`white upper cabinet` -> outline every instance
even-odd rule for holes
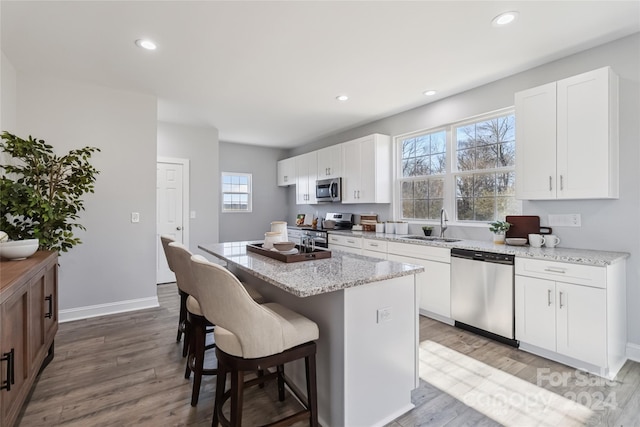
[[[391,139],[388,135],[374,134],[356,139],[342,144],[342,163],[343,167],[342,180],[343,188],[342,203],[391,203]]]
[[[304,154],[295,157],[296,171],[296,204],[315,204],[317,203],[315,191],[317,176],[317,151]]]
[[[284,159],[277,162],[277,186],[288,186],[296,183],[296,171],[295,158],[290,158]]]
[[[318,166],[317,168],[318,180],[322,179],[337,178],[342,176],[342,144],[339,144],[324,148],[317,151]]]
[[[520,199],[594,199],[617,198],[619,182],[618,151],[618,78],[608,66],[596,70],[531,89],[515,93],[516,117],[516,197]]]

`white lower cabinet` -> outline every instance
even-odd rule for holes
[[[601,267],[516,258],[515,294],[516,336],[522,349],[582,369],[612,378],[626,360],[626,337],[625,262]]]
[[[362,255],[380,258],[387,259],[387,248],[388,244],[387,241],[381,240],[363,238]]]
[[[336,249],[345,252],[353,253],[358,254],[362,254],[362,238],[342,235],[328,234],[328,241],[329,249]]]
[[[419,293],[418,297],[420,314],[448,323],[452,325],[450,306],[450,249],[420,245],[389,242],[387,249],[387,260],[420,265],[424,267],[425,271],[416,275],[417,286]]]

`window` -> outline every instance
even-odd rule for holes
[[[243,173],[229,173],[223,172],[221,181],[222,183],[222,212],[252,212],[252,194],[251,196],[252,187],[251,183],[252,179],[252,175]]]
[[[438,218],[444,199],[444,178],[446,170],[446,132],[444,130],[402,139],[402,178],[401,187],[402,209],[402,217],[406,219],[434,219]]]
[[[509,214],[520,214],[522,205],[515,198],[515,116],[510,110],[471,121],[455,123],[448,127],[410,134],[396,138],[399,156],[399,187],[398,208],[399,216],[405,220],[438,220],[442,208],[455,212],[455,221],[479,221],[486,222],[502,218]]]
[[[489,221],[503,218],[510,213],[519,213],[519,203],[515,198],[515,118],[513,114],[509,114],[452,128],[455,139],[456,165],[455,184],[456,220]]]

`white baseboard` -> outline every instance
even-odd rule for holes
[[[627,343],[626,355],[629,360],[632,360],[640,363],[640,345],[631,343]]]
[[[157,296],[153,297],[129,300],[83,307],[61,310],[59,312],[59,322],[61,323],[101,316],[116,314],[130,311],[158,307],[159,304]]]

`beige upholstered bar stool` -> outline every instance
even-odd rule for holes
[[[302,403],[306,401],[304,410],[269,425],[286,425],[304,419],[309,419],[309,425],[318,426],[317,412],[316,369],[315,361],[316,343],[319,333],[316,323],[276,303],[257,304],[238,280],[232,273],[218,265],[209,262],[203,257],[195,255],[191,259],[201,309],[207,319],[216,325],[214,331],[218,369],[212,426],[217,426],[219,422],[226,426],[242,426],[243,387],[264,383],[268,379],[277,378],[279,399],[284,401],[284,364],[304,357],[307,385],[307,398],[297,396]],[[244,382],[244,372],[265,370],[276,367],[275,372]],[[230,421],[224,417],[222,409],[225,401],[231,398]],[[229,392],[225,392],[227,372],[231,375],[231,388]]]
[[[178,290],[180,297],[180,307],[178,328],[176,341],[179,342],[186,328],[187,312],[186,302],[189,295],[182,289],[180,288],[180,284],[178,284]],[[160,238],[169,268],[175,275],[175,270],[172,260],[169,256],[168,251],[168,245],[171,243],[176,241],[169,236],[163,235]],[[183,343],[183,357],[187,357],[188,345],[188,340],[185,333],[185,339]]]
[[[183,245],[177,242],[171,242],[167,248],[168,252],[175,270],[177,282],[188,296],[186,301],[187,315],[185,331],[185,339],[188,343],[188,356],[185,371],[185,378],[189,378],[191,373],[194,372],[194,377],[191,402],[192,407],[198,404],[202,375],[217,375],[217,369],[204,369],[205,351],[215,347],[215,344],[206,345],[206,339],[207,333],[212,331],[213,325],[204,317],[200,307],[198,291],[194,281],[190,259],[193,254]],[[257,291],[251,290],[251,297],[262,302],[262,297]]]

